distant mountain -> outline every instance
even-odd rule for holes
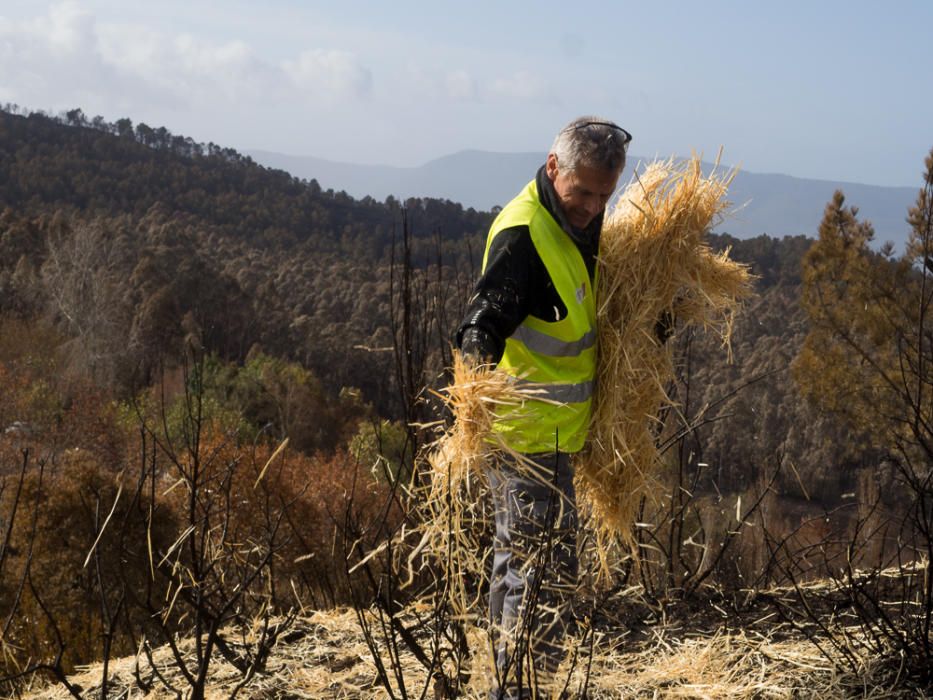
[[[459,202],[464,206],[486,211],[497,205],[504,205],[531,177],[545,158],[538,153],[497,153],[469,150],[438,158],[418,167],[401,167],[344,163],[306,156],[293,156],[263,151],[246,151],[254,160],[263,165],[284,170],[295,176],[307,179],[316,179],[323,189],[343,190],[352,196],[359,198],[367,195],[382,201],[390,195],[402,200],[412,197],[434,197]]]
[[[540,153],[498,153],[469,150],[438,158],[418,167],[349,164],[311,157],[293,156],[263,151],[248,151],[249,155],[260,164],[284,170],[299,178],[316,179],[323,189],[343,190],[355,197],[370,196],[380,201],[391,195],[397,198],[428,197],[447,199],[481,210],[504,204],[528,181],[545,158]],[[780,174],[764,174],[740,171],[730,189],[730,198],[739,209],[716,229],[742,238],[748,238],[764,233],[777,237],[802,234],[814,237],[825,206],[837,188],[844,191],[848,204],[858,206],[862,218],[873,221],[878,242],[892,241],[902,250],[909,228],[905,220],[907,209],[916,200],[917,188],[893,187],[801,178]],[[630,156],[631,164],[646,160]]]

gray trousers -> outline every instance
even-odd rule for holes
[[[495,538],[489,597],[490,632],[496,664],[497,687],[490,692],[490,698],[503,699],[545,697],[541,689],[554,674],[563,657],[565,637],[572,631],[573,620],[572,599],[577,584],[578,566],[576,546],[577,512],[570,455],[565,452],[528,456],[533,465],[520,465],[509,459],[501,460],[487,471],[495,513]]]

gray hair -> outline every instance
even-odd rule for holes
[[[562,169],[573,171],[580,165],[611,171],[621,171],[625,164],[627,147],[631,138],[630,134],[610,120],[596,116],[582,116],[572,121],[558,132],[550,150],[557,158],[558,164]]]

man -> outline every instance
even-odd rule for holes
[[[504,458],[487,470],[496,514],[493,570],[490,583],[490,627],[498,681],[491,698],[511,698],[539,696],[563,657],[564,639],[572,623],[571,598],[577,582],[576,528],[577,516],[570,455],[582,449],[588,428],[596,369],[596,259],[605,208],[623,171],[630,134],[610,121],[596,117],[580,117],[561,129],[536,177],[499,213],[489,232],[481,275],[456,339],[463,353],[479,362],[489,363],[535,388],[542,398],[501,414],[494,428],[521,459]]]

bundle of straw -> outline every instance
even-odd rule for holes
[[[409,554],[407,568],[410,578],[429,562],[442,562],[448,584],[448,602],[457,616],[472,617],[484,587],[475,584],[484,576],[484,564],[492,518],[487,490],[485,466],[494,466],[501,457],[508,456],[512,464],[519,466],[528,463],[528,459],[506,445],[492,427],[498,413],[504,408],[514,409],[539,396],[538,391],[487,365],[478,365],[454,351],[451,381],[440,396],[456,419],[428,449],[422,488],[415,498],[422,504],[422,525],[420,542]]]
[[[705,236],[728,206],[725,195],[735,172],[703,176],[699,156],[677,165],[672,160],[652,163],[626,187],[617,206],[604,223],[599,253],[598,316],[599,357],[594,411],[586,449],[576,463],[577,485],[599,535],[613,535],[629,542],[636,509],[643,496],[651,498],[660,468],[660,457],[656,444],[659,410],[672,404],[664,387],[675,377],[669,350],[663,347],[655,331],[662,314],[672,315],[680,325],[695,325],[717,332],[728,347],[734,315],[741,300],[753,291],[748,267],[728,259],[728,250],[716,255],[709,247]]]

